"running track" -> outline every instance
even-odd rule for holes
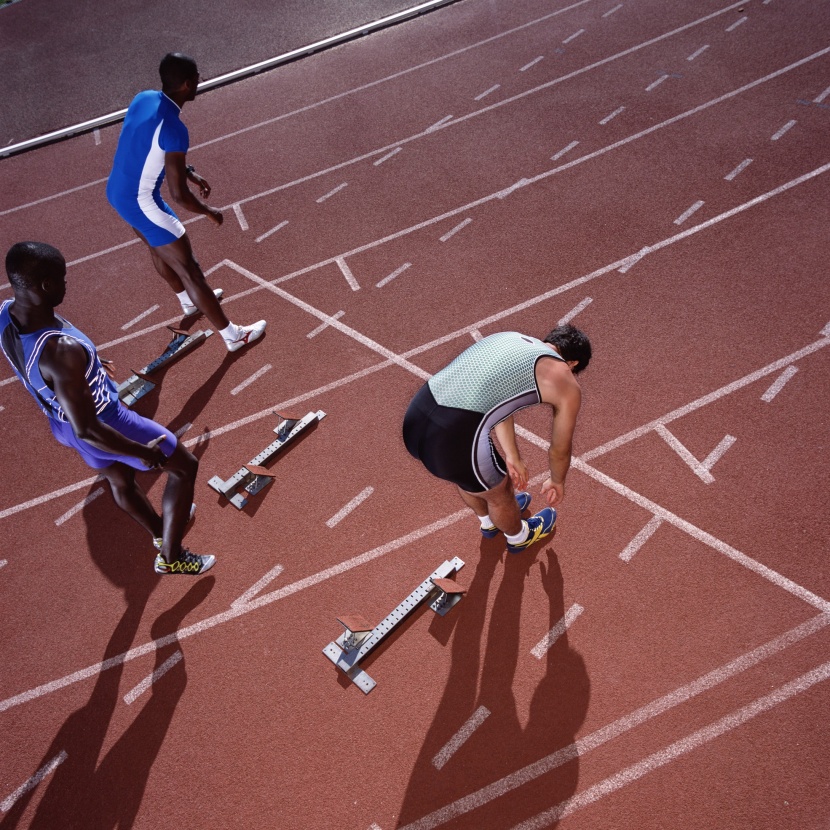
[[[227,211],[222,229],[190,219],[194,247],[234,320],[270,319],[264,342],[230,359],[212,339],[174,367],[136,409],[172,426],[202,459],[190,547],[218,554],[215,571],[196,581],[154,579],[147,542],[78,461],[52,443],[18,383],[0,380],[3,498],[0,827],[431,828],[826,828],[830,595],[827,524],[830,307],[826,268],[830,59],[826,7],[803,0],[664,4],[649,0],[561,2],[467,0],[423,18],[200,98],[185,110],[196,164]],[[479,336],[510,328],[542,335],[563,318],[586,329],[595,346],[557,537],[526,556],[505,559],[499,540],[483,541],[455,497],[408,457],[399,438],[401,415],[420,382]],[[123,376],[161,351],[177,307],[104,199],[103,184],[118,134],[115,128],[4,161],[0,242],[39,237],[61,247],[70,263],[65,314],[95,338]],[[459,579],[470,592],[446,618],[420,612],[366,666],[379,685],[367,698],[340,678],[319,651],[339,632],[335,614],[357,610],[376,622],[445,559],[465,560]],[[328,414],[316,430],[274,464],[276,483],[241,512],[220,503],[206,479],[229,475],[271,441],[276,411],[297,416],[318,408]],[[538,505],[549,416],[530,409],[519,420]]]

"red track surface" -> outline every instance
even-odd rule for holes
[[[187,543],[219,558],[213,573],[194,582],[153,577],[147,539],[104,495],[59,524],[55,522],[100,487],[76,458],[53,443],[18,383],[0,386],[3,498],[0,828],[538,828],[821,828],[827,822],[830,586],[827,521],[830,292],[826,275],[830,58],[826,7],[804,0],[735,4],[594,0],[575,5],[471,1],[200,99],[186,110],[197,165],[228,209],[222,229],[190,223],[194,246],[234,321],[270,320],[263,343],[229,359],[214,338],[171,369],[136,409],[178,429],[201,458],[197,517]],[[579,306],[575,319],[595,343],[573,466],[556,538],[529,555],[505,559],[500,540],[480,542],[474,519],[405,452],[399,434],[403,411],[422,380],[482,334],[511,328],[541,335]],[[125,373],[161,352],[176,305],[93,182],[106,175],[118,133],[116,128],[3,162],[0,243],[39,238],[58,245],[72,262],[65,311]],[[356,610],[377,621],[443,561],[457,555],[467,563],[458,578],[470,593],[445,619],[420,612],[366,664],[379,686],[366,698],[319,653],[338,632],[335,614]],[[314,408],[328,413],[316,431],[273,465],[278,480],[242,513],[219,501],[206,480],[229,475],[271,441],[275,410],[299,416]],[[544,471],[548,414],[530,409],[520,419],[533,473]],[[472,717],[479,726],[439,770],[434,760]],[[129,693],[178,651],[184,656],[141,696]],[[284,569],[246,605],[231,605],[278,564]],[[540,658],[530,653],[564,617],[571,625]],[[368,486],[373,494],[332,528],[326,522]],[[62,761],[23,794],[19,790],[54,759]],[[236,395],[231,392],[268,363],[272,368]],[[359,288],[353,290],[336,260],[344,260]],[[131,327],[123,326],[157,303],[160,308]]]

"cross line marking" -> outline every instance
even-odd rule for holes
[[[492,713],[483,705],[478,707],[473,714],[450,740],[432,759],[432,764],[437,770],[441,770],[451,758]]]
[[[306,335],[309,340],[315,337],[330,325],[330,321],[326,320]],[[330,319],[336,320],[340,318],[345,314],[344,310],[338,310]]]
[[[550,649],[565,633],[572,625],[575,621],[584,611],[583,607],[577,604],[573,604],[565,614],[563,618],[559,620],[531,651],[531,654],[538,659],[542,659]]]
[[[50,774],[62,763],[68,758],[67,752],[63,750],[57,756],[47,763],[13,793],[0,803],[0,812],[8,812],[20,797],[38,785],[44,778]]]
[[[252,586],[248,589],[238,598],[230,603],[232,608],[238,608],[247,604],[283,572],[284,568],[280,563],[270,570]]]
[[[798,372],[798,367],[790,364],[762,395],[761,400],[768,403],[772,401],[783,388],[788,381]]]
[[[171,669],[183,659],[183,653],[178,649],[147,677],[138,684],[129,692],[125,695],[123,699],[126,704],[130,705],[140,696],[147,691],[162,677]]]
[[[368,486],[357,495],[325,523],[329,528],[333,528],[368,498],[374,491],[374,487]]]
[[[334,261],[340,269],[347,282],[352,290],[356,291],[360,289],[360,286],[346,262],[344,257],[336,257]]]
[[[619,558],[626,562],[630,561],[663,523],[663,520],[658,516],[653,516],[640,532],[634,538],[619,555]]]
[[[239,224],[242,231],[247,231],[249,228],[247,221],[245,217],[240,203],[236,203],[232,205],[233,211],[237,219]]]

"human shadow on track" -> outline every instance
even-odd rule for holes
[[[147,781],[187,682],[184,659],[180,659],[150,690],[130,704],[139,711],[101,758],[114,718],[119,727],[131,714],[120,687],[125,665],[119,657],[131,647],[150,596],[161,578],[152,571],[152,558],[144,547],[128,537],[116,546],[108,534],[93,530],[106,522],[105,508],[98,500],[85,509],[92,558],[108,578],[125,593],[126,607],[110,638],[103,655],[105,669],[99,673],[88,701],[68,717],[44,754],[38,770],[65,752],[65,759],[41,784],[20,798],[0,822],[0,830],[18,828],[30,801],[43,793],[28,827],[37,830],[127,830],[132,827],[142,800]],[[150,629],[154,640],[175,633],[186,615],[203,602],[215,583],[213,576],[199,579],[176,604],[158,616]],[[180,649],[176,638],[156,650],[155,670]]]
[[[591,683],[583,660],[569,645],[564,633],[547,652],[545,674],[533,693],[527,725],[522,728],[512,688],[520,661],[536,659],[531,654],[520,653],[521,604],[526,581],[540,574],[549,605],[549,630],[564,617],[563,581],[556,555],[551,546],[540,552],[499,558],[495,543],[485,540],[481,546],[481,557],[468,592],[459,607],[452,644],[452,664],[444,693],[411,775],[397,827],[438,827],[451,822],[452,829],[503,830],[571,797],[577,789],[579,761],[575,751],[566,763],[497,797],[479,791],[554,752],[571,745],[587,711]],[[491,713],[439,771],[432,760],[481,706]],[[503,570],[491,611],[483,661],[480,657],[483,630],[492,582],[503,561]],[[443,809],[470,795],[467,803]]]

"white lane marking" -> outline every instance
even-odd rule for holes
[[[398,830],[431,830],[490,802],[548,773],[575,758],[585,755],[637,727],[739,675],[830,625],[830,613],[817,616],[784,634],[647,704],[631,713],[524,767],[405,826]]]
[[[451,114],[444,117],[430,126],[424,130],[424,134],[430,133],[440,128],[449,122],[454,118]]]
[[[138,684],[129,692],[125,695],[123,699],[126,704],[130,705],[141,695],[148,690],[162,677],[171,669],[183,659],[183,653],[178,649],[147,677]]]
[[[539,56],[534,59],[519,69],[519,71],[523,72],[529,69],[538,63],[543,60],[544,56]]]
[[[830,94],[830,87],[828,87],[814,99],[814,103],[821,104]]]
[[[681,224],[704,205],[706,203],[700,199],[687,209],[687,210],[674,220],[674,224],[679,225]]]
[[[693,61],[709,48],[708,44],[701,47],[687,57],[687,61]]]
[[[383,163],[401,151],[402,147],[397,147],[388,153],[383,156],[379,159],[374,161],[372,165],[377,166]]]
[[[667,80],[670,75],[664,74],[660,76],[648,86],[645,89],[646,93],[651,91],[666,80]]]
[[[239,224],[242,231],[247,231],[249,228],[247,221],[245,217],[240,203],[236,203],[232,205],[233,211],[237,219]]]
[[[827,323],[824,327],[820,333],[823,337],[830,338],[830,322]]]
[[[134,318],[120,327],[123,331],[127,330],[159,309],[160,305],[156,304],[151,307]]]
[[[619,555],[619,558],[626,562],[630,561],[663,523],[663,520],[657,516],[653,516],[643,528],[632,540]]]
[[[562,637],[575,621],[584,611],[583,607],[577,604],[573,604],[567,611],[562,619],[557,622],[535,647],[531,650],[531,654],[538,659],[541,659],[550,649],[560,637]]]
[[[564,44],[567,44],[575,39],[585,32],[585,29],[580,29],[572,34],[561,42]]]
[[[701,467],[711,472],[712,467],[721,459],[726,452],[738,440],[733,436],[727,434],[701,463]]]
[[[555,161],[564,156],[568,152],[578,146],[579,142],[575,140],[569,143],[568,145],[561,149],[551,157],[551,161]]]
[[[368,829],[369,830],[382,830],[382,829],[378,824],[373,822]]]
[[[374,493],[374,488],[369,486],[362,491],[326,522],[327,527],[332,528],[336,526],[341,521],[352,512],[370,496]]]
[[[798,122],[795,120],[791,120],[781,127],[776,133],[771,136],[771,141],[777,141]]]
[[[315,337],[330,325],[329,321],[327,319],[306,335],[309,340]],[[332,314],[332,319],[337,320],[345,314],[344,310],[339,310],[333,316]]]
[[[638,780],[653,771],[731,731],[830,677],[830,662],[827,662],[716,721],[598,783],[534,817],[515,826],[512,830],[538,830],[549,827],[563,818]]]
[[[62,763],[68,758],[67,752],[63,750],[54,758],[45,765],[39,770],[13,793],[0,803],[0,812],[8,812],[20,797],[38,785],[44,778],[50,774]]]
[[[0,291],[12,288],[9,282],[0,284]]]
[[[478,342],[484,338],[482,334],[479,330],[475,329],[470,332],[471,337],[474,341]]]
[[[747,158],[738,165],[729,173],[723,178],[727,181],[732,181],[740,173],[747,167],[752,163],[753,159]]]
[[[8,563],[8,560],[7,560],[3,559],[5,560],[0,560],[0,568],[1,568],[5,567]]]
[[[4,411],[5,409],[5,407],[1,405],[0,406],[0,412]]]
[[[315,200],[318,204],[325,201],[348,186],[348,182],[344,182],[337,186],[327,193]]]
[[[621,266],[617,269],[619,273],[626,273],[631,267],[642,259],[651,249],[647,247],[643,247],[639,252],[628,257],[624,260]]]
[[[378,288],[382,287],[390,282],[410,267],[411,267],[411,263],[407,262],[402,265],[394,271],[379,281],[376,285],[377,289]]]
[[[747,16],[743,16],[729,26],[725,30],[726,32],[730,32],[734,31],[737,27],[741,25],[747,21]]]
[[[188,422],[173,433],[177,438],[181,438],[186,432],[192,428],[192,423]]]
[[[761,400],[768,403],[772,401],[783,388],[788,381],[798,372],[798,367],[790,364],[779,376],[761,396]]]
[[[598,123],[601,125],[605,125],[625,110],[624,106],[617,109],[604,118]]]
[[[472,222],[472,218],[467,218],[457,225],[447,233],[440,237],[440,242],[445,242],[462,229]]]
[[[60,526],[86,507],[105,492],[104,487],[99,487],[80,502],[67,511],[55,521],[55,526]]]
[[[516,190],[525,186],[528,184],[528,179],[522,178],[507,188],[495,194],[496,198],[503,199],[510,195]]]
[[[230,391],[230,395],[235,396],[261,377],[273,368],[271,364],[266,364]]]
[[[500,84],[496,84],[491,87],[478,95],[473,99],[476,101],[482,100],[484,98],[500,88]]]
[[[101,136],[100,129],[97,128],[93,130],[93,134],[94,142],[95,146],[99,146],[101,143]]]
[[[561,326],[567,324],[586,308],[586,307],[592,303],[592,298],[587,297],[572,309],[559,320],[557,325]]]
[[[606,18],[610,16],[623,7],[623,4],[618,4],[618,5],[607,11],[603,13],[602,18]]]
[[[258,594],[283,572],[284,568],[282,565],[278,564],[270,570],[252,586],[248,589],[238,598],[231,602],[231,608],[237,608],[246,605]]]
[[[701,480],[708,484],[713,483],[715,479],[711,474],[695,456],[662,424],[658,424],[655,428],[655,432],[667,443]]]
[[[352,290],[356,291],[360,289],[360,286],[343,256],[335,258],[334,260],[340,269],[347,282]]]
[[[259,236],[255,240],[255,242],[258,243],[269,237],[274,233],[286,226],[289,222],[288,220],[284,220],[274,227]]]
[[[484,722],[491,713],[484,705],[478,707],[471,717],[466,721],[458,731],[436,755],[432,760],[432,764],[437,770],[441,770],[455,753],[472,735]]]

